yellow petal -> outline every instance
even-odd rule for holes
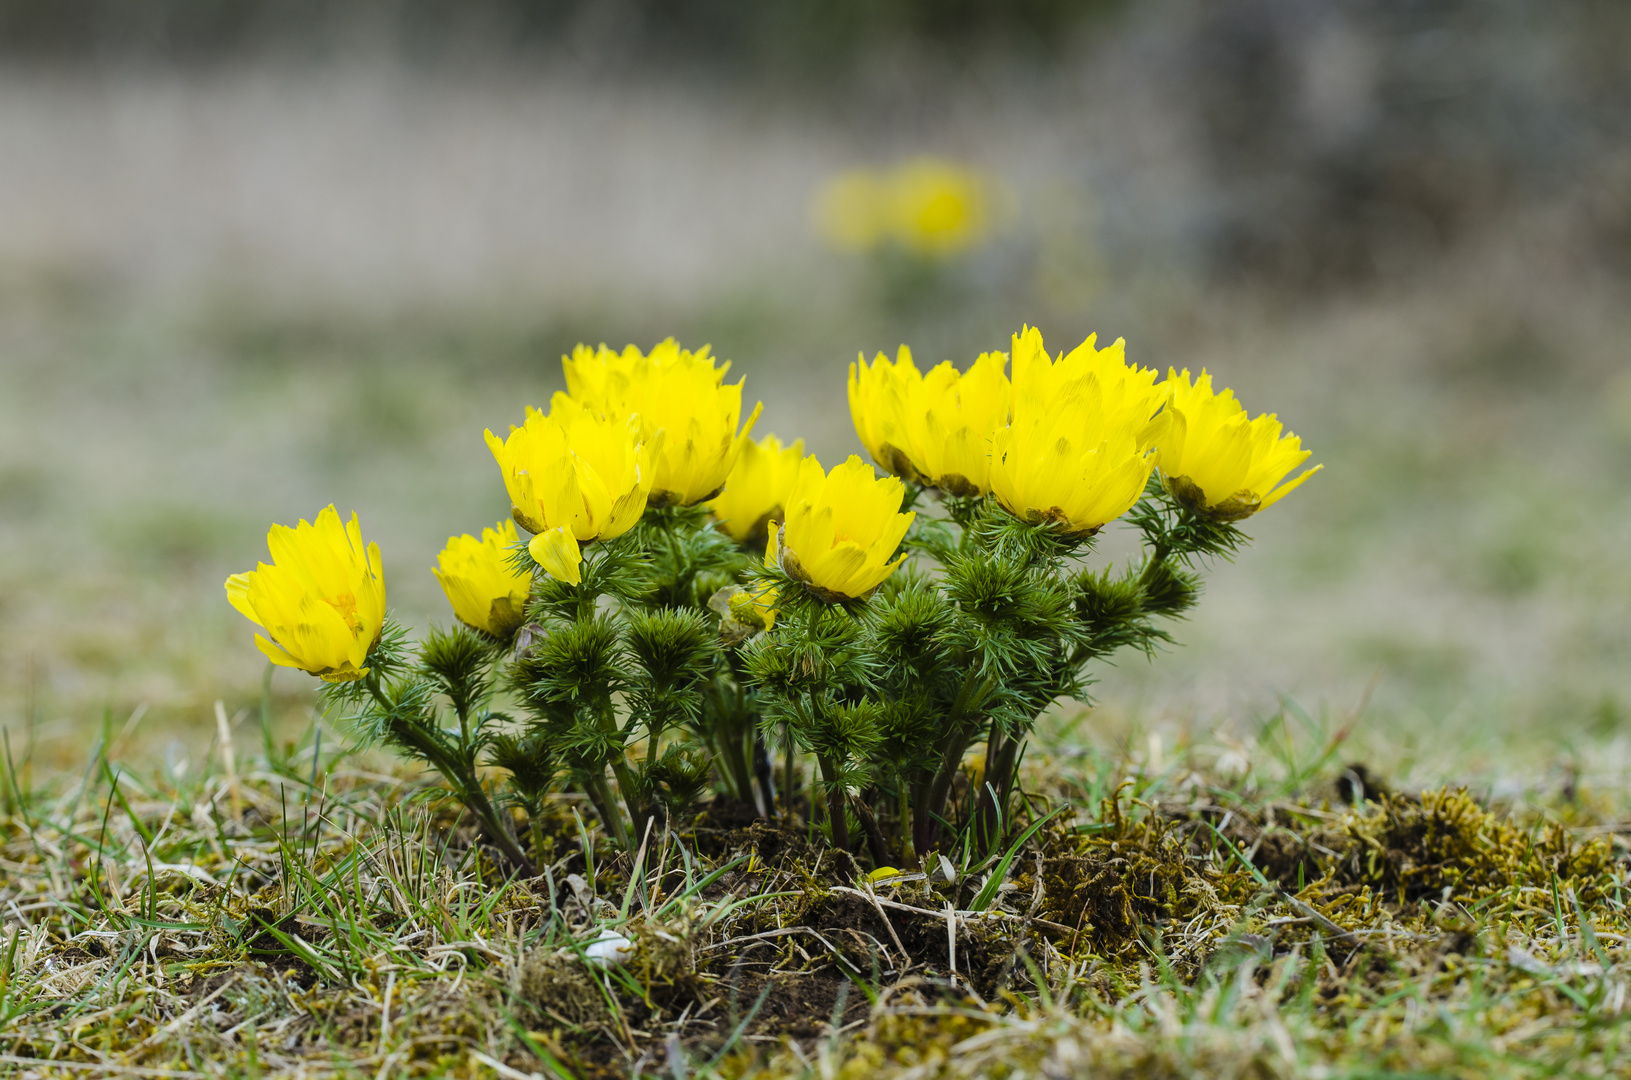
[[[577,540],[568,528],[560,527],[537,535],[529,542],[528,549],[533,558],[551,577],[575,585],[581,583],[581,550]]]

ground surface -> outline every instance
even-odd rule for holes
[[[872,883],[846,881],[798,822],[766,823],[722,802],[654,837],[635,860],[606,849],[567,800],[553,804],[539,879],[507,878],[438,790],[302,746],[234,747],[200,772],[142,777],[93,754],[81,776],[29,791],[7,785],[0,899],[11,918],[0,964],[1,1062],[27,1076],[99,1075],[902,1076],[1502,1076],[1619,1074],[1627,1036],[1628,848],[1622,811],[1581,793],[1490,805],[1455,789],[1397,792],[1365,769],[1342,767],[1340,734],[1289,717],[1266,732],[1244,772],[1220,746],[1192,746],[1162,766],[1056,734],[1054,753],[1029,775],[1035,807],[1069,806],[1009,851]]]

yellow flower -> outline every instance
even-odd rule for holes
[[[298,668],[331,682],[353,681],[367,674],[366,658],[380,637],[385,614],[385,593],[378,545],[364,546],[355,514],[345,525],[332,504],[318,514],[315,524],[302,520],[293,528],[273,524],[267,536],[273,564],[260,563],[254,571],[234,574],[224,583],[231,605],[267,632],[256,636],[256,644],[275,665]]]
[[[629,344],[621,353],[613,351],[603,343],[595,350],[580,342],[570,356],[562,355],[562,363],[568,394],[585,404],[603,405],[610,392],[609,383],[625,384],[647,359],[635,345]],[[671,338],[652,349],[652,357],[658,359],[672,357],[665,347],[673,342]]]
[[[914,481],[923,480],[918,467],[922,454],[914,444],[921,433],[921,418],[916,414],[922,399],[922,377],[912,360],[908,347],[902,344],[893,363],[880,352],[869,368],[862,353],[849,369],[848,396],[852,419],[861,442],[878,465],[889,473]]]
[[[772,629],[780,612],[775,606],[780,590],[775,586],[761,581],[745,585],[730,585],[720,589],[709,600],[709,608],[720,616],[721,639],[730,647],[739,644],[755,633]],[[766,560],[768,565],[773,565],[775,538],[773,534],[769,538]]]
[[[758,587],[743,587],[741,591],[732,594],[728,600],[729,615],[739,624],[758,630],[770,630],[774,625],[779,611],[775,606],[779,591],[773,586]]]
[[[1195,513],[1218,522],[1239,521],[1273,504],[1322,468],[1318,465],[1286,483],[1281,481],[1310,456],[1295,435],[1287,434],[1273,413],[1248,420],[1246,411],[1228,388],[1214,394],[1210,377],[1205,371],[1192,383],[1188,369],[1178,373],[1169,369],[1168,380],[1173,393],[1171,429],[1159,448],[1158,463],[1165,488]]]
[[[899,478],[876,478],[870,466],[854,455],[827,474],[814,456],[804,458],[787,503],[785,521],[767,549],[766,561],[780,566],[824,600],[864,597],[877,587],[905,558],[890,561],[916,514],[899,512],[905,489]]]
[[[558,392],[547,415],[529,407],[524,427],[512,427],[508,438],[501,440],[488,429],[484,436],[501,469],[516,523],[537,535],[528,546],[533,555],[553,576],[576,582],[578,542],[617,537],[635,525],[645,508],[651,481],[652,445],[642,440],[637,418],[608,419]]]
[[[818,229],[833,246],[844,250],[871,251],[890,241],[924,257],[945,258],[981,247],[993,230],[1000,194],[997,184],[980,172],[944,160],[924,157],[910,160],[884,171],[859,169],[846,171],[833,178],[818,195],[815,208]]]
[[[869,368],[863,357],[850,367],[849,398],[852,417],[862,442],[884,470],[962,496],[980,495],[990,490],[991,445],[996,431],[1007,422],[1011,387],[1004,372],[1007,356],[999,352],[981,354],[965,374],[947,360],[922,375],[914,365],[909,349],[903,345],[892,363],[880,353]]]
[[[943,362],[924,375],[923,433],[919,447],[921,458],[920,470],[930,483],[954,495],[969,496],[989,492],[993,442],[997,431],[1008,425],[1011,389],[1004,370],[1008,359],[1004,352],[981,353],[967,371],[961,373],[949,362]]]
[[[433,570],[459,620],[494,637],[507,638],[522,622],[531,584],[531,575],[518,572],[511,565],[510,550],[517,540],[516,526],[510,521],[500,521],[495,528],[484,529],[480,541],[468,534],[452,537],[439,555],[439,568]]]
[[[739,544],[751,544],[764,535],[769,521],[783,513],[788,493],[797,474],[804,452],[802,438],[785,447],[773,433],[760,440],[747,440],[720,496],[710,502],[709,509],[723,531]]]
[[[1156,372],[1127,364],[1121,339],[1102,351],[1095,348],[1095,336],[1056,362],[1050,361],[1039,331],[1026,327],[1012,341],[1012,420],[994,437],[991,488],[1006,510],[1028,522],[1056,521],[1071,535],[1090,535],[1131,508],[1141,495],[1154,466],[1154,448],[1168,426],[1168,387],[1155,384]]]
[[[978,172],[941,160],[920,157],[895,168],[891,180],[892,216],[895,235],[908,247],[925,255],[944,256],[957,254],[981,246],[988,234],[994,207],[992,185]]]
[[[659,450],[654,452],[650,500],[656,504],[691,505],[715,497],[724,485],[761,410],[757,403],[740,430],[743,382],[723,384],[729,363],[717,368],[707,346],[693,353],[680,348],[671,337],[643,355],[632,344],[619,354],[603,346],[596,350],[580,345],[563,361],[569,393],[587,408],[615,420],[638,416],[642,438],[655,446],[658,431],[665,435]]]
[[[878,172],[865,169],[845,170],[831,179],[818,194],[815,206],[817,228],[831,245],[841,250],[864,252],[873,250],[882,244],[891,231],[888,216],[890,202],[887,184]]]

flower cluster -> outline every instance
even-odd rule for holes
[[[797,441],[750,437],[761,407],[743,412],[743,388],[709,352],[663,341],[647,352],[580,346],[563,360],[567,388],[502,436],[486,431],[514,520],[450,539],[435,570],[457,622],[411,646],[387,618],[380,554],[332,506],[294,528],[272,526],[270,563],[226,581],[230,602],[263,629],[255,640],[272,662],[318,675],[357,729],[439,769],[508,860],[525,869],[542,843],[535,829],[543,799],[563,782],[586,796],[613,842],[632,847],[657,820],[680,813],[712,785],[764,815],[813,815],[836,848],[880,865],[916,863],[951,842],[984,850],[1000,842],[1020,754],[1037,715],[1059,696],[1085,697],[1088,664],[1122,647],[1149,649],[1168,638],[1156,620],[1181,615],[1198,596],[1197,559],[1230,554],[1244,539],[1235,523],[1277,502],[1318,469],[1287,479],[1310,455],[1273,415],[1250,418],[1229,390],[1214,392],[1208,373],[1158,372],[1129,363],[1122,340],[1049,355],[1039,330],[1023,327],[1005,351],[919,370],[908,350],[851,365],[847,397],[860,442],[886,476],[855,455],[828,470]],[[1100,530],[1123,517],[1143,535],[1145,558],[1121,573],[1085,565]],[[530,855],[504,805],[521,808],[534,824]],[[509,775],[496,805],[478,768],[485,763]],[[981,784],[953,784],[965,766],[979,772]],[[800,762],[809,762],[812,781],[802,798]],[[984,761],[965,765],[966,754],[983,743]]]
[[[1027,327],[1012,337],[1010,354],[984,353],[961,373],[947,360],[923,375],[904,345],[893,363],[880,353],[869,367],[863,355],[850,369],[848,402],[860,439],[880,468],[904,479],[960,497],[990,494],[1013,515],[1034,525],[1050,521],[1069,534],[1089,536],[1134,507],[1158,467],[1166,489],[1194,512],[1216,522],[1235,522],[1271,505],[1319,469],[1309,470],[1287,484],[1280,482],[1309,456],[1271,413],[1251,420],[1229,390],[1214,395],[1207,373],[1192,383],[1187,369],[1158,382],[1158,373],[1127,363],[1123,339],[1099,350],[1094,335],[1070,352],[1050,360],[1039,330]]]
[[[723,381],[730,364],[717,367],[706,346],[692,354],[668,338],[643,356],[633,345],[616,354],[603,345],[595,351],[581,345],[563,362],[570,397],[603,418],[637,424],[641,440],[653,445],[650,499],[656,503],[687,506],[719,496],[763,406],[757,403],[740,431],[743,383],[727,384]]]

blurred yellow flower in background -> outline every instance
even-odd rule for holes
[[[786,506],[786,520],[767,548],[766,563],[778,564],[794,579],[802,582],[824,600],[865,597],[896,569],[905,556],[890,562],[916,515],[901,511],[905,485],[895,477],[878,478],[869,465],[854,455],[827,474],[814,456],[804,458]]]
[[[513,427],[505,440],[486,430],[485,439],[501,469],[516,523],[537,535],[563,528],[574,542],[613,538],[633,527],[644,511],[651,482],[653,445],[643,440],[638,418],[608,418],[559,393],[554,396],[548,415],[529,406],[524,427]],[[535,560],[540,552],[534,541]]]
[[[885,471],[961,496],[980,495],[990,490],[991,449],[996,430],[1007,423],[1011,392],[1004,369],[1008,357],[1000,352],[981,354],[967,372],[961,372],[949,361],[943,361],[924,375],[915,367],[909,349],[902,345],[894,362],[879,354],[869,368],[863,357],[850,367],[849,400],[853,421],[863,444]]]
[[[1142,493],[1155,464],[1154,449],[1168,426],[1168,386],[1156,384],[1157,372],[1127,364],[1122,339],[1099,351],[1093,337],[1055,362],[1048,357],[1040,331],[1027,327],[1012,338],[1012,420],[994,438],[990,488],[1003,506],[1017,517],[1033,523],[1056,521],[1070,534],[1089,535],[1132,508]]]
[[[804,456],[804,444],[801,438],[784,447],[775,434],[768,434],[761,440],[746,440],[720,495],[709,503],[709,508],[720,529],[739,544],[754,544],[764,536],[769,521],[783,513],[788,496]]]
[[[433,570],[457,618],[467,625],[498,638],[506,638],[522,623],[532,575],[516,571],[511,563],[511,550],[518,537],[513,521],[501,521],[493,528],[484,529],[480,540],[469,534],[451,537],[438,557],[439,567]]]
[[[982,247],[994,231],[1000,199],[999,185],[990,177],[974,169],[933,157],[918,157],[886,170],[852,169],[839,174],[824,186],[815,200],[816,225],[824,239],[841,250],[868,252],[891,242],[923,257],[946,258]]]
[[[829,180],[817,194],[814,207],[817,230],[829,244],[841,250],[864,252],[878,248],[891,234],[888,185],[879,172],[867,169],[851,169],[840,173]]]
[[[741,424],[743,382],[723,384],[730,362],[718,367],[707,346],[694,352],[683,349],[670,337],[644,355],[632,345],[617,354],[603,345],[594,350],[580,344],[563,362],[569,394],[584,406],[614,420],[638,416],[642,438],[657,448],[657,433],[664,433],[659,449],[654,450],[650,500],[657,505],[690,505],[713,498],[722,489],[763,406],[757,402],[745,423]]]
[[[1274,504],[1324,466],[1315,466],[1288,482],[1281,481],[1311,455],[1294,435],[1285,432],[1274,414],[1264,414],[1248,421],[1247,412],[1229,389],[1214,393],[1209,374],[1203,370],[1193,383],[1187,368],[1180,373],[1169,369],[1167,383],[1172,390],[1170,430],[1161,443],[1157,457],[1164,487],[1194,513],[1219,522],[1238,521]]]
[[[385,616],[385,591],[378,545],[363,543],[356,515],[345,525],[332,504],[319,513],[314,524],[302,520],[293,528],[273,524],[267,538],[273,564],[260,563],[254,571],[232,575],[224,584],[232,606],[267,632],[256,636],[256,644],[274,664],[300,669],[331,682],[353,681],[367,674],[366,657],[379,640]]]

